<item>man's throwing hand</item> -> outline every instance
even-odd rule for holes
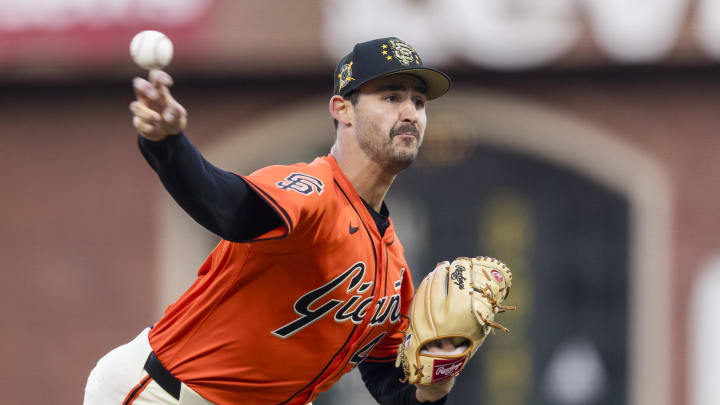
[[[149,81],[138,77],[133,80],[133,87],[137,99],[130,104],[130,110],[133,115],[133,125],[141,136],[151,141],[161,141],[170,135],[174,135],[184,131],[187,124],[187,111],[171,95],[169,88],[173,83],[172,77],[167,73],[161,70],[151,70],[148,77]]]

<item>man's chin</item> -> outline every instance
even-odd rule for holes
[[[413,163],[417,156],[418,152],[416,148],[408,149],[406,150],[400,150],[395,153],[392,159],[392,165],[395,172],[398,172],[408,167]]]

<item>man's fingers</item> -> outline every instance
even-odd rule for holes
[[[151,109],[142,103],[138,101],[133,101],[130,105],[130,110],[134,115],[139,117],[144,120],[150,122],[156,122],[161,120],[161,116],[158,112]]]
[[[147,80],[137,77],[133,81],[133,87],[137,100],[141,102],[151,109],[157,111],[161,111],[167,106],[167,102],[162,91],[154,86]]]
[[[434,353],[452,353],[456,348],[454,344],[452,339],[448,338],[444,338],[437,340],[433,341],[426,344],[426,348],[429,352]]]
[[[169,109],[164,112],[163,112],[162,116],[165,121],[169,123],[173,123],[177,120],[178,116],[176,115],[176,111],[172,110],[173,109]]]
[[[452,339],[445,338],[440,340],[440,349],[443,351],[447,351],[451,352],[455,350],[455,346],[453,343]]]
[[[133,125],[138,132],[144,136],[146,136],[155,132],[155,126],[150,123],[137,116],[133,116]]]
[[[183,106],[174,99],[170,93],[168,87],[162,86],[160,90],[164,95],[165,99],[167,100],[167,104],[165,108],[162,112],[163,118],[166,122],[171,123],[176,123],[176,121],[181,120],[187,116],[187,112]]]
[[[152,100],[157,100],[160,96],[159,91],[151,83],[144,79],[139,77],[133,78],[133,86],[136,96],[146,98]]]
[[[170,75],[161,70],[154,69],[149,72],[149,80],[151,84],[159,93],[159,99],[164,100],[164,107],[162,111],[163,117],[166,121],[171,122],[179,117],[179,112],[175,106],[178,104],[173,98],[168,87],[173,85],[173,81]]]
[[[182,132],[187,124],[187,112],[172,96],[168,87],[173,85],[172,77],[162,70],[153,70],[149,72],[148,79],[138,78],[133,79],[133,87],[137,100],[130,104],[130,110],[133,114],[133,124],[138,132],[147,139],[159,141],[170,135]]]
[[[171,87],[174,83],[172,78],[166,71],[155,69],[150,71],[148,76],[150,82],[154,87],[159,88],[160,86]]]
[[[169,123],[172,123],[187,116],[186,110],[179,103],[171,101],[162,113],[165,121]]]

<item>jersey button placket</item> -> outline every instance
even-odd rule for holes
[[[370,322],[377,310],[379,299],[382,295],[382,287],[386,275],[384,270],[387,259],[385,242],[382,238],[378,238],[378,242],[373,241],[373,245],[376,250],[378,260],[373,282],[372,301],[365,314],[363,321],[360,326],[358,338],[352,343],[352,349],[349,354],[350,357],[358,350],[367,338],[372,333],[373,327],[369,327]]]

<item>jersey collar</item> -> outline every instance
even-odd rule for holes
[[[324,157],[330,165],[333,171],[333,176],[335,180],[345,192],[356,210],[360,214],[363,221],[370,229],[374,238],[381,239],[388,243],[394,239],[394,229],[392,221],[389,217],[389,211],[384,201],[383,201],[380,214],[388,217],[388,224],[385,233],[381,236],[375,223],[373,216],[364,202],[352,184],[343,173],[332,154]]]

